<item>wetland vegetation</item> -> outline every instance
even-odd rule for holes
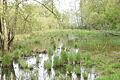
[[[120,80],[120,34],[119,30],[120,26],[120,17],[119,13],[120,13],[119,9],[120,4],[119,0],[113,1],[115,0],[99,0],[101,1],[94,0],[88,1],[90,0],[71,0],[71,6],[69,4],[69,9],[64,10],[66,2],[58,0],[59,2],[59,8],[58,6],[57,0],[30,0],[26,1],[22,0],[12,0],[14,1],[0,0],[0,6],[1,10],[0,11],[0,80]],[[60,8],[60,7],[64,6],[64,8]],[[70,0],[65,0],[69,2]]]

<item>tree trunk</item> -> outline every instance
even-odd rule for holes
[[[6,22],[5,18],[6,20],[6,15],[7,5],[7,1],[5,0],[3,0],[3,11],[2,22],[2,26],[3,30],[2,33],[3,37],[3,41],[4,45],[3,46],[3,50],[6,52],[8,52],[8,34]]]
[[[7,7],[7,0],[1,0],[0,4],[1,2],[3,5],[3,14],[4,15],[0,16],[0,49],[6,53],[9,51],[11,42],[13,41],[14,36],[11,31],[10,29],[9,31],[6,23],[7,22],[6,18],[7,19],[6,15]]]
[[[17,15],[18,15],[19,4],[18,0],[14,0],[16,1],[15,7],[15,11],[14,22],[13,26],[16,28],[17,24],[17,17],[18,19]]]
[[[5,48],[3,48],[5,52],[8,52],[8,32],[6,24],[6,22],[7,21],[3,20],[3,30],[4,42],[4,46],[3,47]]]

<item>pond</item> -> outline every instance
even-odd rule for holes
[[[56,50],[46,51],[47,50],[42,51],[37,48],[33,50],[33,54],[28,56],[25,56],[25,55],[18,58],[15,58],[12,62],[10,66],[3,65],[1,62],[0,67],[0,79],[3,80],[94,80],[98,77],[97,74],[95,65],[91,64],[92,61],[89,61],[89,56],[85,56],[87,61],[86,63],[90,65],[90,67],[86,66],[87,65],[82,65],[83,63],[81,59],[82,50],[80,50],[77,46],[73,47],[65,47],[64,42],[60,42],[56,48],[54,49]],[[77,41],[74,39],[78,37],[73,36],[69,36],[69,39],[68,42],[70,46],[74,41]],[[52,53],[49,53],[50,52]]]
[[[73,62],[72,64],[70,63],[71,66],[66,69],[67,68],[63,66],[67,66],[67,65],[69,62],[66,64],[65,63],[61,65],[62,64],[58,65],[55,64],[57,64],[62,60],[60,59],[63,59],[61,55],[61,53],[62,49],[61,49],[63,44],[62,44],[57,48],[56,53],[54,53],[50,56],[49,57],[48,53],[43,53],[35,54],[31,56],[28,56],[24,57],[26,56],[19,58],[16,62],[16,60],[13,61],[11,67],[7,67],[7,69],[4,65],[0,64],[0,76],[1,80],[94,80],[96,77],[95,66],[92,66],[94,67],[88,69],[83,66],[80,66],[80,63],[77,63]],[[69,50],[68,54],[77,54],[79,50],[80,49],[75,49],[73,48]],[[77,66],[78,73],[76,73],[75,69],[76,67],[74,66]],[[68,68],[71,68],[72,66],[72,70],[70,72]],[[48,61],[51,62],[46,64],[45,64],[47,60]],[[70,53],[71,51],[75,53]],[[57,62],[58,59],[58,63]],[[46,66],[48,67],[45,67]]]

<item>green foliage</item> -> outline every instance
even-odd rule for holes
[[[110,32],[115,34],[119,34],[119,33],[112,31],[107,31],[103,32],[101,31],[97,31],[91,30],[93,31],[81,30],[72,30],[68,29],[70,30],[50,30],[43,32],[39,31],[41,32],[31,33],[29,37],[29,38],[23,40],[18,42],[17,45],[19,46],[17,51],[16,52],[20,52],[18,51],[23,49],[22,48],[28,49],[28,51],[30,47],[32,50],[32,48],[36,47],[36,46],[40,48],[43,47],[48,49],[49,56],[50,58],[53,54],[53,50],[52,45],[50,42],[52,36],[53,38],[53,40],[56,45],[59,44],[58,39],[63,41],[65,45],[63,46],[68,49],[72,47],[79,48],[79,52],[77,53],[71,52],[69,53],[62,50],[61,57],[60,61],[57,55],[56,57],[55,55],[54,60],[54,66],[55,70],[59,70],[58,67],[61,68],[62,66],[62,72],[66,72],[68,69],[69,73],[72,71],[73,71],[73,62],[77,63],[75,69],[75,71],[78,75],[80,71],[80,69],[79,64],[80,66],[84,66],[88,68],[89,68],[93,66],[94,63],[97,71],[101,73],[102,76],[113,74],[117,72],[119,72],[119,61],[117,58],[119,55],[120,40],[119,36],[112,36],[108,33]],[[77,42],[75,38],[75,40],[73,40],[73,44],[70,44],[73,46],[67,46],[68,35],[72,35],[70,34],[75,35],[76,38],[77,36]],[[45,68],[50,69],[51,65],[51,59],[48,60],[50,61],[45,62]],[[115,53],[113,53],[113,51],[118,51]],[[77,44],[77,47],[74,46]],[[78,63],[81,62],[81,65]],[[22,44],[23,42],[23,45],[19,45]],[[17,56],[18,53],[16,53]],[[66,70],[66,71],[64,70],[65,68]],[[22,52],[24,52],[23,50]],[[75,42],[77,43],[74,43]],[[31,47],[32,44],[32,47]]]
[[[7,54],[3,56],[2,60],[2,64],[5,65],[11,65],[13,57],[9,54]]]
[[[18,61],[20,65],[23,69],[28,69],[28,65],[26,61],[23,59],[19,59]]]
[[[41,5],[29,4],[25,4],[20,7],[19,6],[24,3],[22,2],[21,2],[18,0],[16,3],[16,1],[12,3],[10,2],[7,7],[7,14],[5,15],[7,19],[6,18],[7,26],[9,26],[9,28],[14,28],[15,33],[17,34],[21,33],[19,34],[24,33],[29,33],[34,31],[50,29],[55,29],[59,28],[59,24],[58,21],[53,14],[54,13],[52,13],[44,7]],[[0,5],[1,10],[0,11],[0,15],[4,16],[2,10],[2,5]],[[59,15],[59,12],[55,8],[54,6],[54,12],[57,14],[55,15]],[[46,5],[49,9],[48,5],[50,5],[45,3],[45,7]],[[19,3],[21,4],[18,4]]]
[[[120,22],[118,15],[119,17],[120,10],[119,12],[120,6],[120,5],[119,1],[115,0],[98,0],[100,1],[92,0],[90,1],[88,0],[84,1],[81,1],[81,11],[83,15],[80,15],[83,17],[83,21],[89,30],[90,29],[95,29],[99,30],[97,29],[102,30],[100,29],[105,30],[119,30],[119,26],[118,26],[119,24],[119,20]]]
[[[73,62],[77,61],[76,58],[77,60],[76,56],[76,53],[69,53],[68,56],[68,62],[71,61],[69,62]]]
[[[88,75],[86,72],[84,73],[83,74],[84,79],[87,79]]]
[[[48,51],[50,57],[53,53],[53,52],[52,48],[49,48]]]
[[[112,51],[119,51],[120,44],[120,40],[119,36],[113,36],[108,33],[110,32],[105,32],[104,36],[104,32],[96,31],[76,30],[55,30],[57,29],[64,28],[62,29],[72,28],[68,18],[71,16],[65,15],[69,13],[64,14],[60,14],[55,7],[55,5],[51,3],[53,1],[51,0],[45,0],[41,1],[49,8],[54,11],[57,15],[59,19],[56,19],[54,14],[53,14],[48,10],[44,7],[40,5],[30,4],[24,4],[21,2],[18,8],[18,12],[17,16],[15,11],[16,7],[15,5],[17,4],[16,2],[7,4],[7,14],[4,15],[2,8],[3,8],[3,4],[2,6],[0,2],[0,16],[4,17],[5,15],[6,19],[7,27],[11,29],[14,29],[14,32],[18,34],[20,33],[19,39],[16,39],[15,42],[19,42],[14,46],[14,51],[9,54],[1,55],[4,53],[0,52],[0,60],[2,60],[3,65],[9,65],[11,64],[14,57],[16,58],[20,58],[22,54],[24,56],[32,55],[30,51],[36,47],[43,49],[47,48],[49,53],[49,58],[53,53],[53,52],[56,48],[56,47],[59,42],[59,40],[63,41],[65,45],[65,47],[72,48],[70,47],[79,48],[81,52],[76,54],[77,53],[71,53],[63,52],[62,51],[60,61],[58,57],[59,56],[55,56],[54,61],[54,67],[59,66],[66,67],[67,72],[71,72],[73,69],[72,64],[80,61],[84,63],[80,64],[88,67],[92,67],[94,62],[97,64],[97,68],[98,70],[102,70],[103,68],[103,76],[104,74],[108,75],[112,74],[109,78],[108,76],[104,76],[99,80],[118,80],[120,79],[119,74],[115,74],[113,73],[119,72],[120,64],[119,65],[119,60],[116,59],[116,55],[118,56],[120,55],[114,54],[111,58],[110,54],[113,54]],[[120,30],[120,1],[118,0],[81,0],[80,4],[80,11],[75,14],[76,15],[80,15],[81,20],[80,25],[82,25],[84,29],[108,30]],[[24,68],[28,68],[28,64],[22,59],[23,60],[19,60],[20,65]],[[23,37],[24,34],[21,35],[21,33],[30,33],[30,37],[19,41],[16,41]],[[51,59],[45,62],[45,67],[46,69],[50,69],[51,67]],[[80,75],[80,68],[79,64],[76,64],[75,68],[75,72]],[[73,35],[73,34],[78,37],[77,39],[73,39],[73,40],[68,39],[69,35]],[[77,28],[75,23],[74,25],[72,25],[73,28]],[[56,29],[54,30],[48,31],[51,29]],[[82,52],[82,50],[84,50],[87,52]],[[15,20],[14,20],[16,16],[17,20]],[[103,53],[107,51],[107,54]],[[15,26],[15,21],[16,21],[16,25]],[[86,74],[83,75],[86,77]],[[116,60],[116,62],[113,61]]]
[[[108,76],[104,76],[100,78],[96,79],[99,80],[119,80],[120,78],[120,74],[118,73],[114,74]]]
[[[63,51],[62,50],[60,60],[60,64],[68,63],[67,62],[67,52]]]
[[[73,68],[71,64],[67,64],[66,67],[66,72],[67,70],[70,74],[71,73]]]
[[[57,56],[55,56],[54,59],[54,66],[56,66],[60,65],[59,57]]]
[[[88,67],[92,67],[94,62],[93,61],[90,53],[88,52],[82,54],[81,58],[84,62],[84,65]]]
[[[116,68],[120,69],[120,63],[116,63],[118,64],[114,64],[113,63],[112,68]]]
[[[76,75],[77,74],[81,75],[80,74],[80,65],[76,65],[75,68]]]
[[[80,61],[80,54],[82,54],[78,52],[76,55],[76,60],[79,61]]]
[[[51,60],[47,60],[46,62],[45,60],[45,67],[47,70],[51,69],[51,64],[52,66]]]

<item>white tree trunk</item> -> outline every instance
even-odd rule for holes
[[[3,30],[4,42],[4,48],[3,48],[6,53],[8,50],[8,34],[6,22],[7,21],[3,20]]]

